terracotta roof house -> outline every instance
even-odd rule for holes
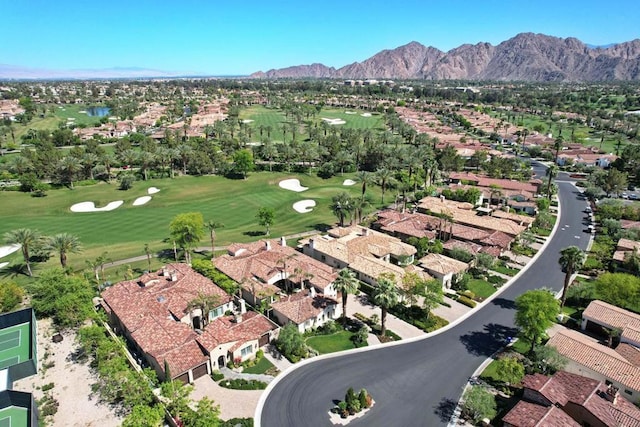
[[[583,312],[582,317],[581,329],[586,330],[593,324],[608,329],[618,329],[621,333],[621,341],[640,347],[640,315],[599,300],[593,300]]]
[[[268,331],[263,328],[256,332],[256,337],[244,335],[240,338],[245,342],[227,341],[232,335],[215,336],[219,345],[215,352],[203,345],[204,338],[215,332],[216,320],[228,312],[235,312],[236,308],[233,299],[209,279],[197,273],[186,264],[170,264],[155,272],[145,274],[137,279],[117,283],[103,291],[101,304],[108,316],[110,324],[114,331],[123,335],[135,349],[140,363],[145,362],[154,368],[161,379],[165,378],[167,367],[171,378],[189,382],[209,373],[215,368],[221,354],[226,362],[236,356],[229,349],[233,346],[260,340],[266,333],[270,339],[277,327],[265,318],[271,325]],[[192,308],[191,302],[202,296],[217,298],[217,303],[206,313],[202,313],[202,308]],[[244,313],[244,300],[239,300],[240,313]],[[254,351],[245,358],[256,355]]]
[[[339,318],[342,312],[341,305],[334,299],[320,294],[316,294],[314,288],[310,290],[306,290],[292,294],[277,301],[272,304],[273,313],[277,320],[281,325],[285,325],[293,322],[301,333],[320,326],[331,320],[335,320]]]
[[[619,394],[617,389],[600,381],[560,370],[554,376],[547,376],[539,374],[527,375],[523,381],[523,398],[503,419],[504,425],[508,427],[559,426],[583,426],[616,427],[620,426],[633,427],[640,426],[640,409]]]
[[[481,175],[477,175],[471,172],[450,172],[449,176],[449,180],[454,183],[463,182],[468,182],[472,183],[478,187],[490,187],[493,185],[505,190],[523,190],[535,194],[539,191],[539,180],[525,182],[513,180],[492,178]]]
[[[623,263],[628,256],[634,252],[637,254],[640,254],[640,242],[622,238],[618,242],[613,256],[613,260],[619,263]]]
[[[412,246],[403,242],[398,238],[367,228],[356,226],[351,227],[339,227],[329,230],[327,234],[322,236],[316,236],[300,241],[303,253],[331,266],[340,269],[348,267],[357,273],[358,279],[373,286],[377,285],[377,278],[381,272],[393,273],[398,281],[404,273],[405,266],[411,265],[417,250]]]
[[[636,221],[621,219],[620,221],[622,229],[640,229],[640,221]]]
[[[465,272],[469,268],[468,264],[440,254],[430,253],[419,260],[419,265],[431,275],[440,280],[445,288],[450,288],[454,279]]]
[[[243,297],[255,306],[262,299],[266,297],[271,298],[282,288],[294,287],[300,289],[314,287],[317,292],[333,298],[337,295],[332,283],[337,277],[337,272],[331,267],[286,245],[286,241],[282,238],[278,240],[268,240],[244,244],[236,243],[228,246],[228,253],[213,260],[215,267],[237,282],[241,284]]]
[[[556,333],[545,345],[555,347],[558,352],[567,358],[569,362],[565,369],[566,371],[611,384],[618,388],[629,399],[636,400],[640,394],[640,367],[635,365],[613,349],[598,343],[592,339],[576,331],[570,330],[564,330]]]

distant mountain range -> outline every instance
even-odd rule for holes
[[[196,75],[195,73],[171,72],[149,69],[132,67],[124,68],[117,67],[105,69],[88,69],[58,70],[31,68],[4,64],[0,64],[0,79],[9,80],[30,80],[53,79],[116,79],[139,78],[166,78]]]
[[[640,80],[640,39],[622,43],[603,46],[588,45],[575,38],[561,38],[531,33],[522,33],[495,46],[488,43],[464,44],[447,52],[415,42],[390,50],[384,50],[361,62],[355,62],[338,69],[320,64],[302,65],[253,73],[252,78],[285,78],[394,79],[427,79],[434,80],[449,79],[472,80],[529,81],[546,82]]]

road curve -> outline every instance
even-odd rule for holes
[[[557,182],[562,209],[557,231],[544,251],[526,271],[496,298],[459,324],[443,332],[424,339],[393,346],[382,346],[370,351],[343,354],[335,357],[317,359],[310,363],[292,369],[267,390],[263,405],[258,407],[255,418],[258,427],[301,427],[330,426],[329,410],[334,406],[334,401],[343,399],[347,387],[366,388],[377,402],[366,415],[350,422],[349,426],[427,426],[446,425],[468,379],[482,362],[502,346],[507,338],[517,334],[514,324],[514,299],[527,290],[543,287],[561,288],[564,276],[558,264],[559,250],[574,244],[586,251],[589,239],[582,211],[586,205],[575,186],[568,182]]]

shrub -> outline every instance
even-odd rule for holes
[[[119,189],[124,191],[128,190],[132,188],[135,181],[135,177],[134,176],[129,174],[124,174],[126,175],[122,175],[119,179]]]
[[[495,285],[501,285],[505,283],[505,279],[504,279],[501,277],[493,275],[489,275],[487,279],[488,282]]]
[[[470,290],[466,290],[462,292],[461,291],[460,295],[466,297],[470,299],[475,299],[476,297],[475,293]]]
[[[213,371],[211,375],[213,380],[217,382],[225,378],[224,374],[218,371]]]
[[[463,295],[462,295],[458,297],[457,301],[462,304],[472,308],[475,308],[477,304],[476,302],[469,298]]]
[[[256,380],[248,380],[239,378],[237,379],[223,380],[219,382],[220,386],[230,389],[243,390],[264,390],[268,385],[264,382]]]

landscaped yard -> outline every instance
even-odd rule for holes
[[[345,330],[329,335],[320,335],[307,338],[306,341],[307,345],[319,352],[317,353],[324,354],[331,353],[350,349],[357,348],[351,338],[354,334],[351,332]]]
[[[242,373],[251,374],[264,374],[271,370],[275,369],[274,365],[270,361],[263,356],[254,366],[243,369]]]
[[[223,223],[224,227],[217,230],[216,245],[225,245],[234,242],[245,242],[263,238],[264,228],[258,225],[256,214],[260,207],[265,206],[275,209],[275,222],[270,233],[274,237],[332,226],[337,222],[329,207],[333,196],[345,191],[355,196],[361,191],[359,186],[343,186],[343,180],[351,176],[346,175],[324,180],[312,175],[257,172],[250,174],[247,180],[233,180],[218,176],[184,177],[136,182],[130,191],[119,191],[116,184],[100,184],[77,187],[73,190],[66,189],[50,190],[46,197],[38,198],[19,192],[3,192],[0,207],[0,236],[10,230],[21,228],[36,229],[47,235],[65,232],[77,235],[84,247],[82,254],[69,254],[70,265],[75,268],[85,268],[84,259],[94,259],[107,250],[109,258],[116,260],[134,256],[144,256],[144,245],[148,243],[152,251],[172,251],[169,239],[169,224],[176,214],[187,212],[201,212],[206,220],[211,219]],[[110,212],[74,213],[68,209],[75,203],[92,201],[101,207],[114,200],[124,200],[124,205]],[[299,193],[279,188],[278,182],[287,178],[298,178],[309,190]],[[301,214],[292,209],[293,203],[302,199],[314,199],[317,205],[312,212]],[[150,186],[161,189],[147,205],[132,207],[132,202],[138,197],[146,195]],[[369,185],[368,190],[373,201],[379,201],[380,188]],[[205,248],[211,244],[206,236],[199,244]],[[53,257],[45,266],[49,267],[59,264]],[[18,253],[12,259],[21,259]]]
[[[479,298],[485,299],[492,295],[497,289],[490,283],[484,280],[480,279],[470,279],[466,287],[475,294]]]
[[[496,272],[510,276],[513,276],[519,272],[520,270],[501,265],[496,265],[490,268],[494,271]]]

